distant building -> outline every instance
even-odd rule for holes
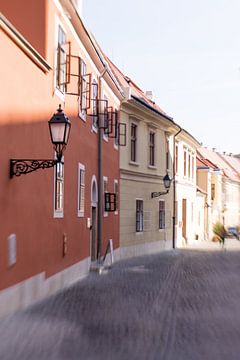
[[[231,155],[221,154],[215,150],[212,150],[204,148],[198,148],[198,154],[197,183],[206,193],[205,228],[205,238],[211,239],[213,234],[212,231],[213,226],[216,222],[220,222],[224,224],[226,228],[239,226],[240,222],[240,161],[238,158]]]
[[[196,211],[197,197],[196,170],[196,150],[200,144],[194,137],[185,130],[183,128],[176,137],[175,142],[175,193],[176,191],[175,200],[175,230],[176,246],[181,247],[191,243],[198,238],[196,229],[197,227]]]

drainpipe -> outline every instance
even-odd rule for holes
[[[99,106],[97,106],[98,116],[98,207],[97,228],[97,262],[99,263],[101,262],[102,240],[103,217],[103,168],[102,170],[103,164],[103,150],[102,145],[103,129],[103,125],[104,124],[100,123],[102,119],[99,115]],[[101,99],[101,80],[105,73],[106,73],[107,69],[106,64],[105,66],[98,78],[98,99]]]
[[[175,241],[175,229],[176,211],[175,203],[176,201],[176,182],[175,177],[176,173],[175,168],[175,140],[176,138],[182,130],[182,129],[178,124],[179,130],[174,136],[173,139],[173,182],[172,180],[173,186],[173,209],[172,224],[173,228],[172,229],[172,244],[174,250],[176,246]]]

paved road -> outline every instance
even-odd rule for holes
[[[93,360],[209,360],[225,360],[240,359],[240,251],[216,251],[202,252],[195,250],[180,250],[139,258],[117,263],[109,273],[102,275],[92,274],[87,278],[68,289],[30,308],[26,311],[0,321],[0,360],[70,360],[74,359]]]

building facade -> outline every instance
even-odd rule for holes
[[[240,180],[239,175],[240,163],[239,159],[231,155],[218,153],[215,149],[211,150],[206,148],[198,148],[198,156],[199,160],[197,172],[197,180],[198,184],[206,193],[206,199],[205,222],[206,234],[205,238],[211,239],[213,235],[212,229],[214,224],[218,222],[224,224],[226,228],[232,227],[239,228],[240,219],[239,215],[240,207]]]
[[[125,98],[121,105],[120,112],[121,121],[127,128],[126,146],[120,148],[120,252],[121,256],[132,256],[144,254],[165,249],[171,249],[173,246],[173,187],[172,185],[167,193],[165,188],[163,179],[167,174],[171,179],[173,176],[172,168],[173,164],[173,135],[178,131],[178,127],[169,116],[144,93],[132,80],[121,73],[120,70],[109,61],[113,71],[124,89],[125,94]]]
[[[0,159],[2,170],[0,176],[0,212],[1,216],[0,243],[0,314],[26,306],[34,301],[52,293],[78,279],[89,271],[91,263],[103,255],[110,239],[114,249],[119,248],[119,214],[116,207],[119,183],[119,146],[117,134],[109,124],[114,124],[114,129],[118,129],[118,121],[117,114],[123,95],[121,88],[79,16],[78,2],[51,0],[41,0],[34,2],[29,0],[8,2],[0,0],[0,50],[2,54],[0,104],[1,108],[0,133],[2,148]],[[55,159],[55,154],[50,140],[47,122],[60,105],[71,121],[71,129],[69,139],[62,162],[49,169],[35,171],[31,174],[9,177],[9,159]]]
[[[197,196],[196,173],[196,150],[199,145],[198,141],[184,129],[181,130],[175,139],[175,192],[175,229],[176,247],[181,247],[192,243],[197,238],[196,227],[196,208]]]

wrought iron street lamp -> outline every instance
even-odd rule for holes
[[[166,174],[163,178],[164,188],[165,186],[166,191],[162,192],[152,192],[151,194],[151,198],[153,198],[158,197],[162,195],[166,195],[168,193],[171,186],[171,184],[172,180],[168,174]]]
[[[62,161],[62,156],[68,142],[71,125],[70,121],[61,108],[61,104],[57,110],[57,111],[48,122],[49,126],[51,141],[54,146],[54,150],[56,151],[56,160],[54,159],[41,160],[35,159],[10,159],[10,178],[13,178],[13,176],[19,176],[23,174],[27,174],[36,170],[50,168],[54,166],[58,163]]]

